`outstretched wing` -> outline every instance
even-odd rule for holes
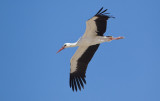
[[[88,64],[92,58],[99,46],[99,44],[95,45],[86,47],[88,46],[80,46],[75,53],[71,59],[70,64],[71,65],[70,72],[70,86],[74,92],[74,90],[76,90],[76,92],[78,87],[80,91],[82,86],[82,88],[84,88],[84,84],[86,84],[85,75]]]
[[[86,22],[86,30],[84,35],[82,36],[85,37],[98,36],[96,35],[101,36],[103,36],[104,32],[105,33],[107,25],[107,20],[110,18],[115,18],[109,15],[106,15],[110,13],[104,13],[108,10],[106,9],[103,11],[102,12],[103,6],[97,13],[97,14]]]

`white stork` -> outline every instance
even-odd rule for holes
[[[105,34],[107,24],[107,20],[110,18],[115,18],[109,15],[105,15],[110,13],[106,13],[104,12],[108,10],[107,9],[103,11],[102,12],[103,6],[97,13],[97,14],[86,22],[86,30],[84,34],[77,42],[73,43],[65,43],[63,46],[57,53],[66,48],[73,47],[79,47],[73,56],[70,61],[70,86],[74,92],[74,88],[77,92],[77,86],[81,91],[81,87],[84,88],[84,84],[86,84],[85,75],[87,67],[90,61],[98,48],[100,44],[100,43],[107,42],[114,40],[122,39],[125,37],[117,37],[115,38],[111,36],[103,36],[104,32]]]

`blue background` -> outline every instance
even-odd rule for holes
[[[76,0],[1,0],[0,3],[0,101],[160,101],[160,40],[159,42],[160,34],[160,0]],[[107,31],[104,35],[111,35],[116,37],[123,36],[126,38],[122,40],[117,40],[107,43],[102,43],[88,67],[86,75],[87,84],[84,90],[73,93],[69,86],[70,59],[76,50],[78,48],[68,48],[58,54],[55,54],[65,42],[76,42],[80,36],[82,36],[85,31],[85,22],[95,14],[102,6],[108,10],[116,19],[109,19]]]

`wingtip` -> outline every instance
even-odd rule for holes
[[[104,8],[102,7],[95,15],[99,14],[102,10]]]
[[[70,79],[69,83],[71,83],[69,85],[73,92],[76,91],[77,93],[78,90],[81,91],[83,87],[84,90],[84,84],[86,84],[85,76],[81,76],[73,77],[70,75]]]
[[[100,13],[100,14],[104,14],[104,12],[105,12],[109,9],[105,9],[105,10]]]

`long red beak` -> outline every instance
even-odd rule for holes
[[[58,53],[64,49],[65,47],[64,46],[60,49],[58,49],[60,50],[56,52]]]

